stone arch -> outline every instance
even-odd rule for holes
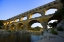
[[[53,22],[58,23],[53,25],[55,25],[55,27],[60,21],[56,19],[51,19],[53,20],[48,21],[48,28],[53,28],[49,26],[49,23],[55,23]]]
[[[42,16],[40,13],[33,13],[32,16],[32,18],[34,18]]]
[[[31,20],[28,24],[28,29],[30,29],[32,24],[35,23],[42,23],[40,21],[36,20]]]
[[[28,19],[34,18],[42,16],[43,15],[39,12],[36,12],[32,13],[28,15]],[[35,15],[35,16],[34,17],[34,15]],[[36,17],[36,15],[37,15],[37,16]]]
[[[47,8],[45,11],[45,15],[46,15],[50,14],[54,14],[58,9],[59,8],[53,7],[49,7],[51,8]],[[48,12],[49,13],[47,14],[47,11],[49,11],[50,11],[50,13]],[[53,11],[53,12],[52,13],[52,11]]]
[[[23,29],[23,24],[22,23],[18,23],[17,26],[18,28],[16,29],[20,30]]]
[[[59,21],[55,19],[54,20],[50,20],[49,23],[51,22],[52,23],[55,21]]]
[[[27,17],[25,16],[21,19],[23,20],[27,20]]]
[[[34,12],[33,15],[37,13],[40,13],[38,14],[43,15],[39,12]]]
[[[18,20],[20,19],[16,19],[16,22],[20,21]]]

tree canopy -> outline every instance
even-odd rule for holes
[[[0,21],[0,26],[3,26],[4,25],[2,21]]]

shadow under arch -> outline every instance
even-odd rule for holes
[[[62,18],[60,17],[56,17],[58,16],[54,17],[53,16],[50,18],[49,19],[47,22],[51,21],[52,20],[58,20],[58,22],[61,22]]]

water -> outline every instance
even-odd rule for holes
[[[0,42],[34,42],[41,39],[43,36],[41,35],[27,34],[23,33],[24,34],[18,33],[11,33],[9,34],[0,34]]]

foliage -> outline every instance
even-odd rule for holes
[[[54,13],[55,18],[57,16],[58,17],[62,17],[63,19],[64,15],[64,6],[63,8]]]
[[[50,32],[55,35],[58,35],[57,31],[56,31],[52,28]]]
[[[41,27],[37,26],[36,28],[35,26],[35,29],[40,30]]]
[[[63,5],[64,7],[64,0],[60,0],[60,1]]]
[[[38,27],[30,28],[30,30],[39,31],[40,31],[41,27],[37,26]]]
[[[2,21],[0,21],[0,25],[0,29],[2,29],[1,25],[2,27],[4,25]]]
[[[63,29],[60,25],[60,27],[57,27],[58,32],[59,31],[63,31]]]
[[[3,26],[4,25],[2,21],[0,21],[0,26]]]

